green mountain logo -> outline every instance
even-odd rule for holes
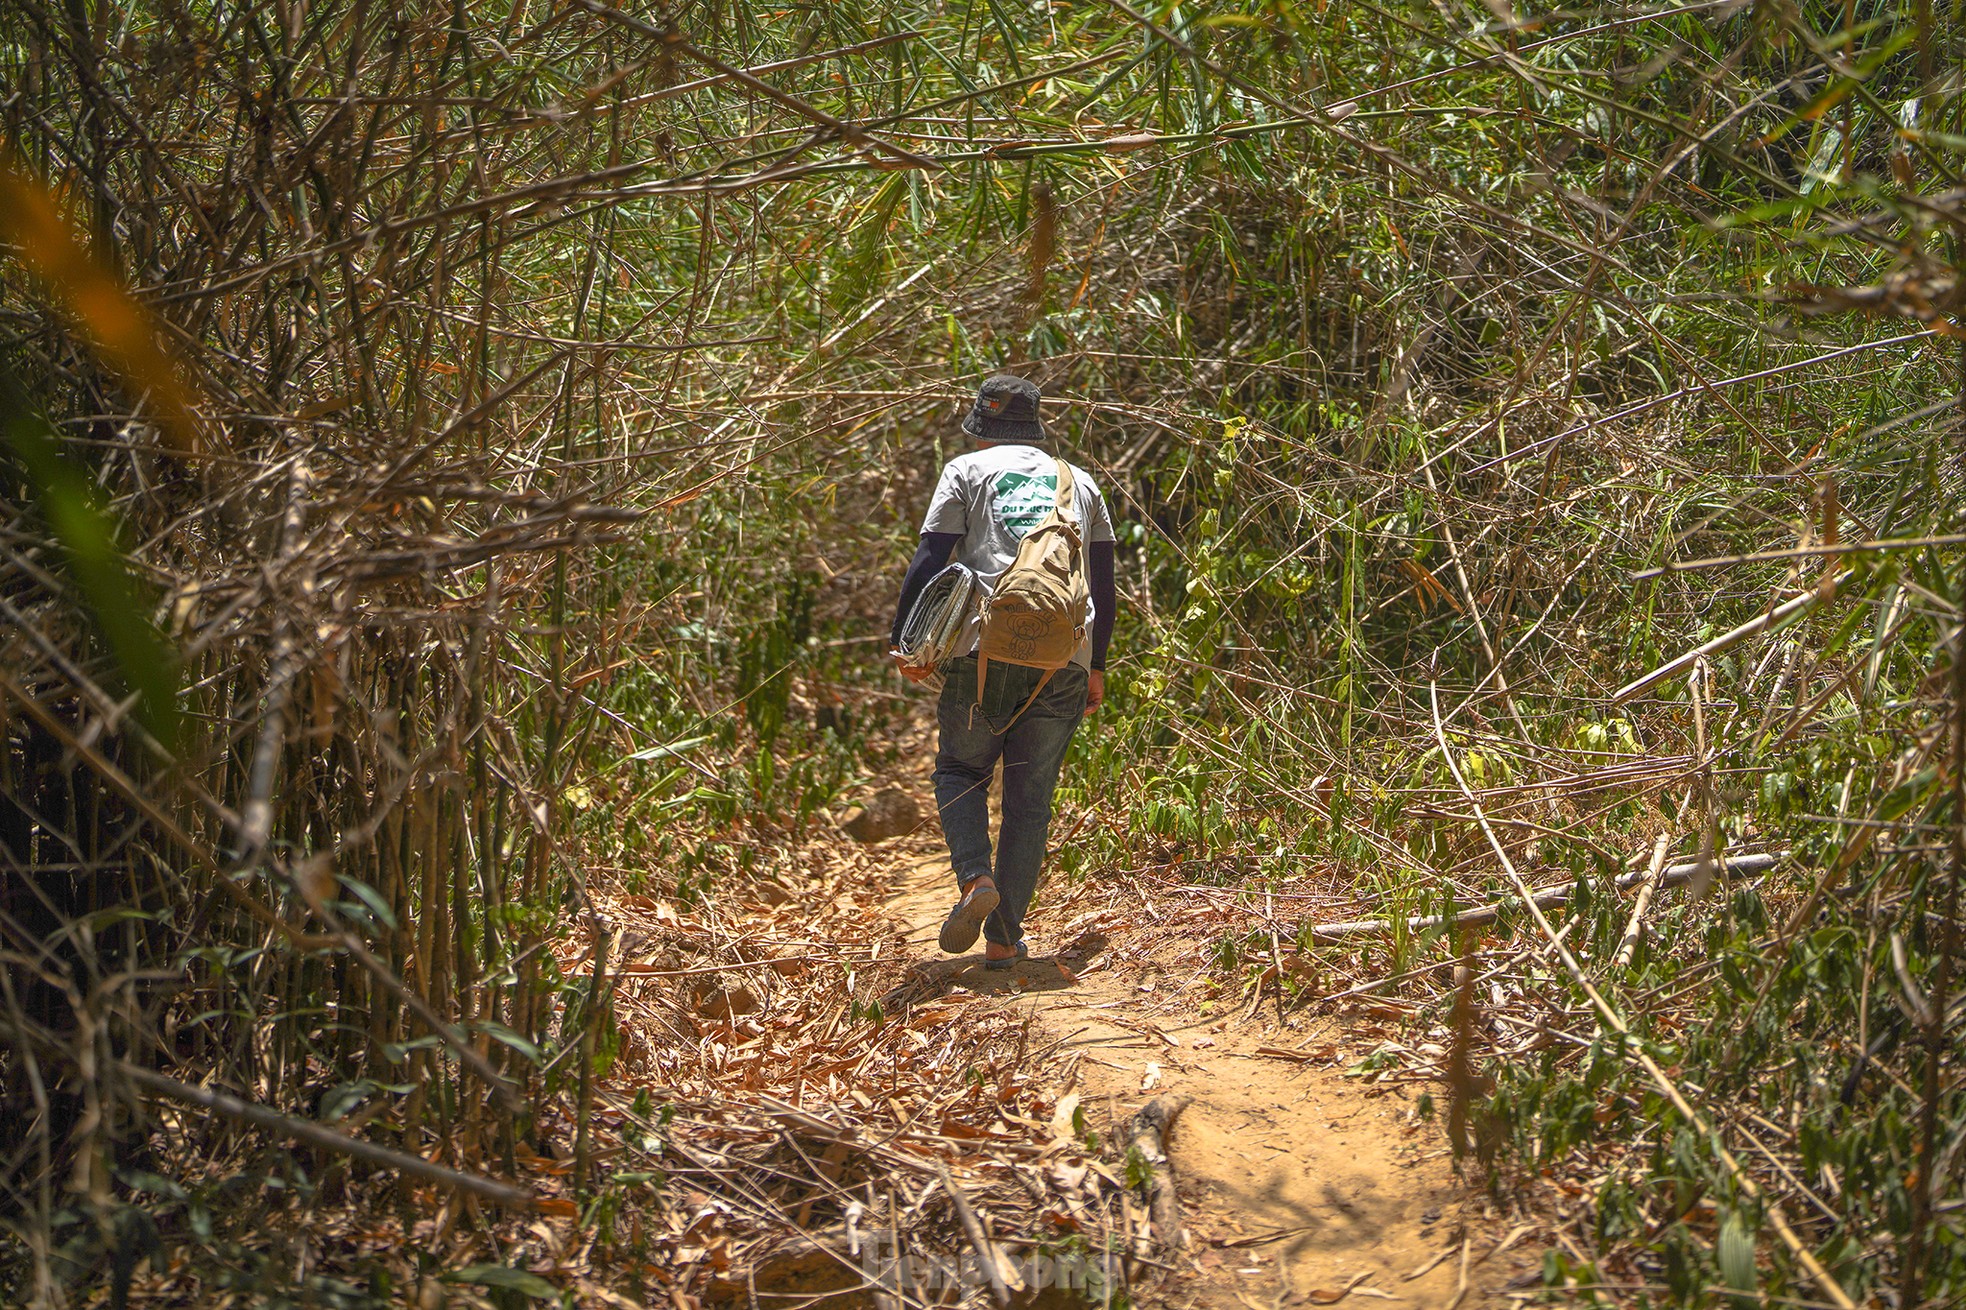
[[[1031,475],[1005,471],[995,478],[993,490],[993,511],[1000,524],[1014,537],[1020,539],[1039,524],[1055,504],[1057,486],[1055,473]]]

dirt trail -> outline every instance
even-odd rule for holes
[[[1397,1084],[1366,1089],[1331,1066],[1353,1063],[1370,1048],[1352,1049],[1342,1028],[1305,1021],[1293,1030],[1278,1026],[1273,1008],[1246,1023],[1232,995],[1224,1012],[1205,1018],[1192,941],[1130,942],[1123,915],[1092,908],[1084,893],[1032,915],[1032,958],[1003,973],[983,969],[980,941],[969,957],[943,957],[934,939],[952,898],[946,857],[912,841],[897,860],[890,913],[902,926],[917,997],[960,989],[1001,996],[1004,1003],[1033,1011],[1041,1028],[1062,1044],[1053,1058],[1062,1074],[1074,1054],[1089,1122],[1102,1131],[1156,1093],[1193,1097],[1175,1128],[1171,1150],[1191,1245],[1179,1271],[1144,1298],[1154,1304],[1272,1310],[1291,1305],[1364,1304],[1391,1298],[1428,1309],[1499,1305],[1537,1261],[1521,1242],[1485,1259],[1508,1235],[1452,1177],[1443,1131],[1413,1110],[1420,1088]]]

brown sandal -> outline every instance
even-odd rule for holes
[[[938,938],[939,946],[945,953],[958,954],[965,952],[974,944],[980,934],[983,923],[999,904],[1000,896],[994,885],[984,885],[979,877],[946,918]]]

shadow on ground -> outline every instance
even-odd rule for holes
[[[982,996],[1059,991],[1074,986],[1077,981],[1054,960],[1034,958],[1020,961],[1010,969],[1001,971],[985,969],[981,952],[970,955],[912,965],[903,980],[879,999],[882,1009],[889,1012],[936,998],[959,986]]]

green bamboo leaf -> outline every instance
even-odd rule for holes
[[[381,925],[393,931],[400,927],[397,917],[387,902],[376,890],[360,880],[345,876],[339,880],[342,887],[356,898]]]
[[[642,749],[623,757],[622,762],[633,761],[646,761],[669,758],[677,758],[711,741],[711,737],[700,735],[683,739],[670,743]]]
[[[148,617],[149,611],[117,545],[114,523],[100,504],[90,477],[62,451],[59,438],[32,408],[11,373],[0,374],[0,473],[10,461],[35,499],[64,554],[68,571],[119,671],[125,688],[138,696],[134,714],[145,730],[168,750],[174,751],[178,740],[177,661]]]
[[[435,1034],[426,1034],[401,1043],[386,1043],[382,1049],[386,1058],[395,1063],[400,1063],[416,1050],[437,1049],[442,1045],[443,1039]]]
[[[536,1065],[542,1058],[542,1053],[537,1045],[508,1027],[495,1021],[483,1020],[473,1024],[473,1028],[514,1050]]]
[[[470,1266],[440,1275],[442,1282],[513,1290],[537,1299],[556,1300],[559,1296],[559,1289],[545,1279],[531,1272],[498,1265],[483,1264]]]
[[[1728,1213],[1721,1226],[1717,1246],[1717,1261],[1722,1278],[1728,1289],[1751,1293],[1757,1286],[1754,1233],[1742,1213],[1737,1210]]]

